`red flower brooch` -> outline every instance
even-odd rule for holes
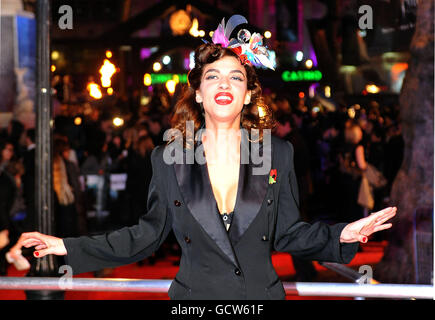
[[[271,169],[270,171],[269,180],[269,184],[271,184],[276,183],[277,175],[277,170],[275,169]]]

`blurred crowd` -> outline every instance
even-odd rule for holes
[[[291,142],[295,148],[294,161],[296,174],[298,178],[302,217],[309,221],[324,218],[339,222],[349,222],[361,218],[370,211],[375,211],[388,204],[392,184],[402,162],[404,149],[404,142],[401,131],[399,108],[398,104],[382,105],[375,101],[370,101],[366,104],[357,104],[350,106],[338,103],[333,110],[315,98],[307,100],[299,99],[292,107],[286,97],[278,97],[269,104],[273,107],[278,124],[274,134]],[[363,174],[370,165],[385,181],[383,187],[371,186],[370,190],[374,200],[372,205],[368,207],[358,198]]]
[[[349,222],[363,217],[368,211],[380,209],[387,203],[393,181],[402,163],[404,143],[401,133],[399,108],[398,104],[384,104],[373,101],[350,106],[343,103],[326,103],[316,98],[300,98],[293,100],[286,96],[268,92],[264,95],[265,103],[273,109],[277,124],[273,134],[291,142],[294,148],[294,163],[299,185],[300,210],[303,219],[310,222],[321,219],[336,222]],[[132,224],[146,211],[148,187],[152,173],[150,154],[154,147],[163,143],[163,133],[170,127],[169,120],[177,94],[172,98],[166,95],[155,94],[144,105],[137,96],[117,100],[114,104],[115,109],[123,111],[123,125],[115,125],[113,108],[106,108],[104,104],[94,105],[90,112],[77,114],[60,111],[55,112],[53,139],[53,182],[56,235],[60,237],[76,236]],[[0,240],[0,274],[5,274],[4,254],[23,231],[35,230],[35,129],[26,130],[20,122],[13,120],[0,134]],[[362,175],[369,165],[375,167],[385,178],[387,182],[383,187],[371,189],[374,200],[372,208],[364,207],[359,199]],[[86,178],[90,175],[102,176],[103,186],[96,197],[101,199],[109,213],[104,224],[93,224],[89,214],[90,207],[95,207],[95,200],[86,189]],[[111,197],[110,178],[114,174],[126,174],[125,189],[120,191],[116,198]],[[178,250],[172,234],[162,250]]]

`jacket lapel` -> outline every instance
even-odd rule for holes
[[[185,202],[189,210],[197,221],[216,244],[228,257],[235,265],[238,265],[235,255],[223,223],[220,219],[217,210],[215,200],[209,178],[206,165],[195,164],[174,164],[175,171],[178,183]]]
[[[235,246],[248,228],[259,212],[267,192],[269,172],[270,170],[264,162],[268,161],[271,163],[271,159],[266,160],[264,153],[263,156],[264,163],[254,163],[251,155],[256,152],[258,154],[266,151],[271,154],[271,149],[263,148],[263,144],[248,143],[247,136],[243,134],[241,142],[241,153],[249,151],[249,144],[250,146],[251,154],[248,158],[248,163],[241,163],[239,177],[238,191],[233,220],[229,231],[229,235],[232,245]],[[266,166],[264,170],[260,170],[262,166]]]
[[[250,144],[248,140],[248,134],[242,134],[241,145],[241,158],[237,195],[232,224],[228,232],[226,230],[218,212],[215,199],[210,181],[206,164],[198,164],[195,160],[193,164],[174,164],[175,173],[179,187],[186,205],[191,213],[197,221],[216,244],[228,257],[235,265],[238,265],[233,247],[240,239],[259,212],[267,191],[271,159],[271,149],[263,148],[263,144]],[[258,154],[263,152],[263,162],[257,163],[253,162],[251,156],[254,151]],[[265,165],[266,169],[260,170]]]

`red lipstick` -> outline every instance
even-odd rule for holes
[[[225,105],[229,104],[233,101],[233,97],[231,93],[227,92],[221,92],[217,94],[216,94],[214,98],[215,102],[220,105]]]

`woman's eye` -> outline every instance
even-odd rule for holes
[[[232,79],[234,79],[238,81],[243,81],[243,79],[242,78],[237,76],[233,76]]]
[[[206,80],[215,79],[218,77],[215,75],[208,75],[206,78]]]

